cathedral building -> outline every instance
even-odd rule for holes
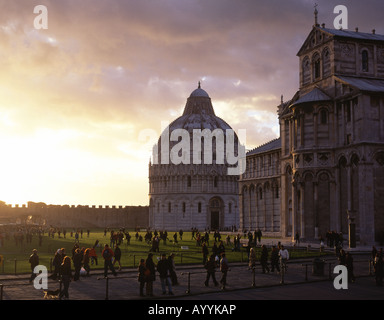
[[[260,229],[267,234],[285,237],[293,237],[298,233],[302,239],[313,240],[325,237],[328,231],[342,232],[347,237],[350,223],[355,225],[356,240],[361,244],[372,244],[384,238],[384,35],[376,34],[375,29],[370,33],[355,31],[329,29],[317,24],[317,18],[314,26],[297,54],[299,58],[300,88],[289,101],[282,101],[278,108],[278,117],[280,128],[280,137],[247,153],[245,173],[239,178],[239,198],[240,228],[250,230]]]
[[[207,92],[201,88],[200,82],[198,88],[193,91],[188,98],[182,115],[171,123],[164,131],[154,149],[153,159],[149,165],[149,225],[152,229],[163,230],[188,230],[192,228],[216,230],[228,230],[238,226],[239,219],[238,208],[238,174],[227,174],[233,165],[223,158],[230,144],[234,153],[238,152],[238,140],[237,135],[227,136],[227,132],[233,132],[230,126],[223,120],[215,115],[211,100]],[[179,138],[185,139],[184,148],[177,148],[181,142]],[[176,139],[171,139],[175,133]],[[196,136],[196,132],[201,134]]]

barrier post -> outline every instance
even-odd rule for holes
[[[109,292],[109,278],[107,275],[106,280],[106,295],[105,300],[109,300],[109,294],[108,296]]]
[[[308,281],[308,264],[305,264],[305,270],[306,268],[305,275],[305,281]]]

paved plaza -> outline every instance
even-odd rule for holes
[[[249,269],[247,263],[232,263],[227,278],[228,284],[224,290],[219,286],[214,286],[211,279],[208,288],[204,286],[206,274],[205,270],[201,265],[185,266],[177,266],[179,285],[173,287],[174,296],[162,295],[162,292],[158,275],[154,284],[154,298],[139,297],[139,284],[137,280],[137,270],[130,268],[123,269],[116,277],[110,274],[108,280],[104,278],[101,270],[93,270],[89,278],[81,277],[79,281],[71,282],[69,290],[69,300],[172,300],[189,299],[240,300],[259,300],[334,299],[384,299],[384,287],[376,287],[373,271],[370,267],[370,256],[368,252],[357,252],[353,254],[354,260],[354,273],[356,277],[356,282],[350,284],[347,290],[336,290],[333,285],[334,274],[333,269],[337,264],[337,259],[333,256],[324,257],[324,267],[314,271],[318,274],[313,274],[313,259],[290,260],[287,272],[283,277],[277,271],[263,274],[260,265],[253,271]],[[41,289],[37,290],[29,281],[29,274],[21,275],[0,275],[0,282],[2,286],[2,300],[42,300],[44,295]],[[49,290],[54,290],[60,287],[59,282],[49,279],[48,284]],[[216,278],[219,282],[222,273],[217,269]]]

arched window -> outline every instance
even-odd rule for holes
[[[186,209],[186,204],[184,201],[182,204],[182,212],[185,213]]]
[[[168,213],[171,213],[171,202],[168,202]]]
[[[327,77],[327,76],[331,75],[331,67],[330,52],[328,47],[327,47],[323,50],[322,57],[322,69],[323,77]]]
[[[369,57],[368,52],[367,50],[363,50],[362,53],[362,71],[364,72],[368,72],[369,70]]]
[[[201,213],[202,207],[202,205],[200,201],[198,204],[198,213]]]
[[[191,176],[188,176],[187,179],[187,187],[191,187]]]
[[[327,110],[323,109],[320,112],[320,123],[323,124],[327,124],[328,122],[328,114]]]
[[[214,177],[214,187],[217,188],[218,186],[218,178],[216,177]]]
[[[316,79],[320,78],[321,68],[320,58],[319,54],[316,53],[313,58],[313,80],[318,80]]]
[[[311,80],[311,75],[310,60],[308,56],[304,58],[302,66],[302,82],[304,85],[310,82]]]

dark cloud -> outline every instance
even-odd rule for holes
[[[298,59],[296,55],[314,23],[314,1],[310,0],[241,0],[101,0],[65,1],[49,0],[10,1],[0,0],[0,88],[3,92],[1,105],[12,105],[11,116],[20,125],[10,129],[21,135],[29,135],[39,128],[70,129],[81,133],[76,142],[68,141],[70,145],[100,157],[104,152],[117,157],[122,156],[115,146],[127,143],[131,146],[138,146],[137,135],[140,130],[151,128],[160,133],[160,120],[171,121],[181,113],[187,98],[200,80],[210,95],[217,114],[234,127],[247,130],[247,147],[252,148],[276,137],[278,123],[276,109],[282,93],[287,101],[299,87]],[[349,11],[349,28],[369,32],[375,27],[377,33],[384,34],[382,15],[384,7],[382,0],[343,0],[336,3],[346,5]],[[335,0],[318,0],[319,22],[333,28]],[[46,5],[49,13],[49,30],[34,30],[34,5]],[[145,200],[147,190],[141,191]],[[142,177],[146,181],[146,171]]]

